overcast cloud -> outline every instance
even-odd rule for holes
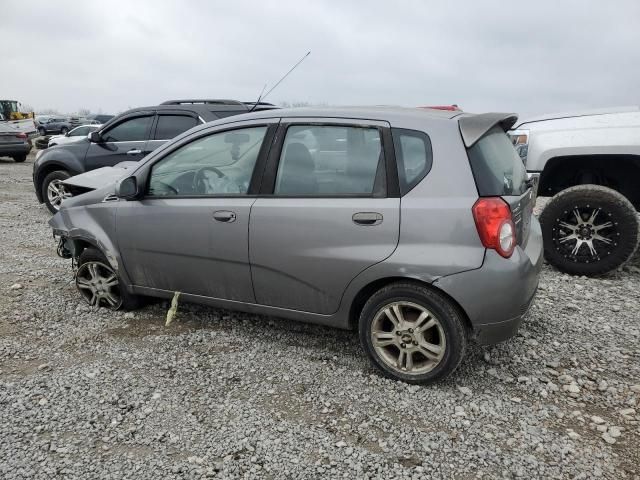
[[[389,104],[409,106],[457,103],[467,111],[508,111],[536,113],[640,103],[640,1],[449,1],[445,2],[407,1],[169,1],[110,0],[98,1],[3,0],[0,4],[0,98],[17,99],[38,109],[53,108],[70,113],[82,108],[112,113],[173,98],[198,97],[255,100],[264,84],[273,85],[306,51],[313,51],[303,64],[268,97],[270,102],[291,101],[333,104]]]

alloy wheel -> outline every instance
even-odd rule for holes
[[[76,285],[82,295],[89,304],[94,307],[98,307],[102,306],[116,310],[122,305],[122,298],[120,293],[118,277],[112,268],[100,262],[92,261],[88,261],[80,266],[76,274]]]
[[[446,341],[443,328],[438,318],[430,311],[415,303],[403,301],[386,304],[376,314],[371,325],[371,342],[376,353],[385,364],[392,369],[401,373],[418,375],[426,373],[434,369],[443,359],[446,349]]]
[[[618,238],[620,234],[617,230],[617,223],[611,214],[601,208],[587,206],[581,207],[576,206],[572,211],[566,210],[556,221],[552,233],[552,237],[555,249],[566,258],[576,262],[585,263],[596,262],[610,255],[618,245]]]
[[[59,210],[60,207],[64,199],[72,197],[72,195],[64,185],[63,185],[61,180],[55,179],[50,182],[47,187],[47,198],[49,203],[55,210]]]

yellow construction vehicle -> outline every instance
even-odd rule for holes
[[[0,100],[0,121],[8,122],[13,125],[18,129],[28,135],[35,135],[37,131],[35,123],[35,117],[34,112],[24,107],[20,102],[13,100]]]

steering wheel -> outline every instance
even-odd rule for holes
[[[194,176],[193,183],[193,191],[198,193],[203,194],[207,193],[206,188],[204,172],[211,171],[217,174],[220,179],[225,177],[224,173],[217,168],[212,166],[206,166],[197,170]]]

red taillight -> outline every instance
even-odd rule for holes
[[[502,256],[506,258],[511,257],[516,245],[516,233],[509,205],[502,199],[498,197],[490,197],[486,198],[481,198],[473,205],[472,210],[473,215],[482,244],[487,248],[494,249]]]
[[[21,133],[16,134],[16,138],[25,139],[29,138],[28,137],[25,133],[21,132]]]

